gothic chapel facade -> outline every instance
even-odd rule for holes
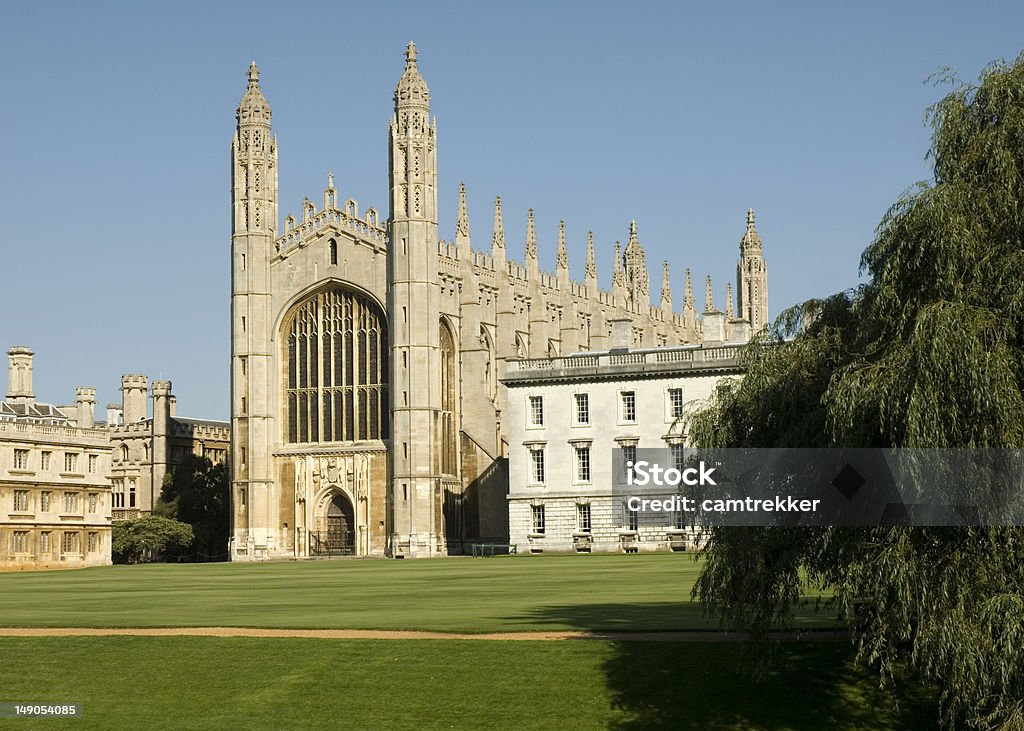
[[[525,264],[508,259],[501,201],[496,199],[490,251],[472,248],[464,188],[460,189],[455,241],[438,239],[436,120],[430,117],[429,90],[417,67],[416,47],[410,42],[389,125],[389,210],[385,221],[374,207],[360,212],[357,201],[340,199],[330,176],[320,207],[306,198],[299,218],[289,215],[278,232],[278,158],[269,105],[261,90],[257,65],[251,64],[232,142],[232,444],[232,560],[313,556],[326,553],[418,557],[460,553],[475,540],[508,540],[507,391],[498,379],[508,358],[542,358],[609,349],[612,320],[631,319],[634,347],[742,342],[767,324],[767,271],[751,211],[740,246],[736,307],[728,287],[724,311],[716,308],[708,277],[703,314],[696,312],[688,269],[681,309],[673,308],[667,261],[664,265],[660,304],[652,306],[645,255],[633,222],[624,252],[616,243],[611,291],[599,290],[593,240],[589,238],[584,282],[570,280],[564,226],[559,227],[555,273],[540,270],[532,210],[527,218]]]

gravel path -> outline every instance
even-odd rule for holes
[[[738,642],[748,639],[746,633],[702,631],[648,632],[593,632],[571,631],[553,632],[455,633],[420,631],[329,629],[280,629],[223,627],[115,628],[94,628],[0,627],[0,637],[97,636],[173,636],[288,638],[353,639],[392,640],[439,640],[544,641],[569,640],[709,642]],[[848,634],[841,631],[813,631],[809,632],[771,632],[770,639],[778,641],[836,640],[848,639]]]

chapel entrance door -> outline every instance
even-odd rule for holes
[[[351,502],[343,495],[334,495],[327,511],[327,527],[326,546],[329,553],[336,554],[353,554],[355,549],[354,540],[355,527],[354,512]]]

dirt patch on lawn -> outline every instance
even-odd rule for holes
[[[288,629],[216,627],[118,628],[96,628],[0,627],[0,637],[99,636],[191,636],[214,637],[295,638],[386,640],[461,640],[530,641],[584,640],[623,641],[717,642],[736,642],[750,639],[746,633],[704,631],[647,632],[591,632],[571,631],[555,632],[455,633],[420,631],[331,629]],[[839,631],[810,631],[806,632],[778,632],[769,634],[769,639],[776,641],[837,640],[847,639],[849,634]]]

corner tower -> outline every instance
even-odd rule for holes
[[[389,126],[390,208],[388,262],[388,307],[390,319],[392,428],[389,551],[392,556],[431,556],[444,552],[439,495],[441,480],[441,341],[440,292],[438,281],[438,236],[436,182],[436,124],[429,116],[429,90],[418,69],[416,47],[411,41],[407,47],[405,69],[394,91],[395,110]]]
[[[232,311],[231,410],[232,534],[229,552],[233,560],[250,560],[262,554],[273,553],[277,547],[278,506],[280,502],[271,474],[271,376],[273,369],[271,326],[270,262],[277,221],[278,191],[277,145],[271,131],[271,109],[259,86],[259,70],[254,61],[248,69],[248,85],[236,111],[237,127],[231,144],[232,186]]]
[[[767,268],[763,253],[762,242],[755,226],[755,218],[753,209],[748,209],[746,231],[740,242],[740,255],[737,267],[737,294],[739,302],[738,318],[749,321],[752,334],[760,333],[768,327],[767,300]]]

